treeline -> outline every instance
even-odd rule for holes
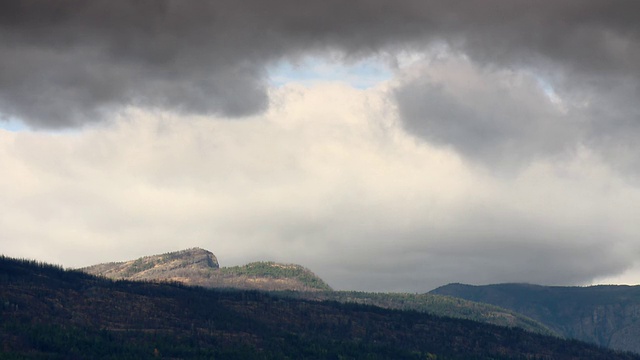
[[[15,258],[0,255],[0,284],[7,284],[21,279],[25,279],[31,282],[37,281],[41,282],[45,281],[64,282],[73,282],[83,280],[97,280],[98,278],[92,275],[87,274],[77,270],[65,269],[60,265],[52,264],[29,259]]]
[[[331,287],[319,277],[309,270],[299,265],[287,264],[280,264],[273,262],[254,262],[249,264],[241,266],[226,267],[220,268],[221,274],[226,275],[257,277],[285,278],[298,280],[304,285],[311,288],[330,291]]]

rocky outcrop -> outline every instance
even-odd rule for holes
[[[254,263],[243,266],[220,268],[218,261],[214,254],[198,247],[186,250],[144,257],[138,259],[124,262],[100,264],[80,269],[88,273],[113,279],[160,281],[172,281],[192,285],[216,288],[256,289],[269,291],[280,290],[311,291],[332,290],[325,282],[309,270],[301,266],[292,264],[280,264],[272,262],[262,262]]]
[[[199,273],[204,271],[205,272],[219,268],[218,261],[214,254],[206,250],[199,248],[192,248],[190,249],[151,256],[146,256],[138,259],[122,262],[100,264],[80,269],[83,271],[92,274],[109,278],[116,279],[147,280],[170,280],[180,273],[191,272]]]

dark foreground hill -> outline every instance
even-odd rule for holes
[[[640,359],[640,356],[614,352],[576,341],[567,341],[552,337],[464,320],[436,317],[421,313],[387,310],[371,306],[279,298],[255,291],[214,290],[180,285],[109,280],[49,265],[1,257],[0,262],[0,357],[4,359],[146,359],[159,358],[182,359],[341,359]]]
[[[213,288],[253,289],[267,291],[278,291],[278,295],[302,299],[319,300],[330,300],[348,303],[357,303],[402,310],[414,310],[444,316],[468,319],[498,325],[522,328],[526,330],[551,335],[557,335],[544,325],[520,314],[512,311],[485,304],[435,295],[423,294],[372,293],[333,291],[326,282],[309,270],[299,265],[264,262],[255,262],[242,266],[220,267],[216,256],[209,251],[198,248],[184,250],[157,255],[146,256],[135,260],[100,264],[80,269],[88,273],[113,279],[160,281],[170,281]]]
[[[640,352],[640,286],[605,286],[571,287],[544,286],[525,284],[504,284],[480,286],[457,284],[450,284],[434,290],[433,294],[447,295],[469,300],[491,304],[516,311],[541,322],[563,336],[590,342],[615,349]]]

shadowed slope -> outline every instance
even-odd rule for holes
[[[24,261],[0,257],[0,340],[4,359],[65,359],[69,358],[116,359],[189,358],[265,359],[301,358],[318,359],[342,358],[393,359],[568,359],[635,360],[640,356],[612,352],[587,344],[464,320],[437,317],[421,313],[387,310],[371,306],[277,298],[261,292],[205,289],[172,284],[120,281],[114,281],[31,261]]]
[[[525,284],[502,284],[479,286],[459,284],[450,284],[434,290],[430,293],[451,296],[473,301],[491,304],[518,312],[539,321],[563,336],[577,339],[616,349],[640,352],[640,286],[624,286],[620,285],[577,287],[544,286]]]

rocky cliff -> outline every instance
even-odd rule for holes
[[[257,262],[242,266],[220,268],[216,256],[212,253],[199,247],[186,250],[145,257],[130,261],[100,264],[80,269],[88,273],[114,279],[161,281],[173,281],[191,285],[215,288],[226,288],[255,289],[268,291],[281,290],[312,291],[327,290],[331,289],[325,282],[309,270],[301,266],[293,264],[281,264],[273,262]]]

